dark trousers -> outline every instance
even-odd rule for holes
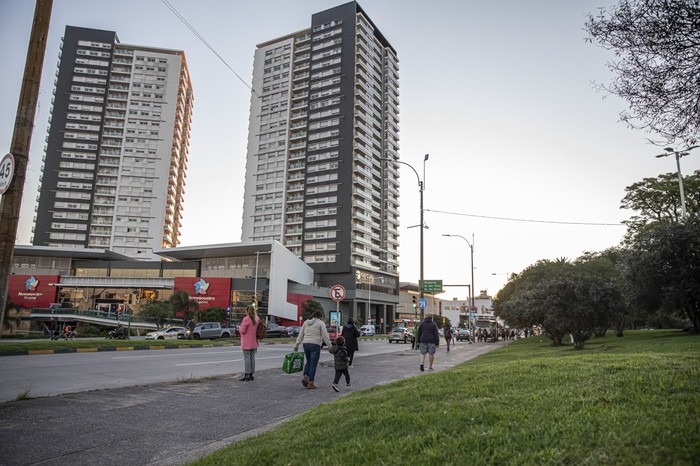
[[[350,377],[349,372],[347,368],[346,368],[342,370],[335,369],[335,375],[333,384],[337,384],[340,381],[341,375],[344,375],[347,384],[350,384]]]
[[[353,362],[353,358],[354,354],[355,351],[348,350],[347,352],[348,354],[348,362],[349,366],[352,366]]]

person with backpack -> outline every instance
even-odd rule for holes
[[[248,306],[246,309],[246,314],[241,323],[239,331],[240,332],[241,348],[243,353],[245,372],[244,377],[239,381],[253,381],[255,368],[255,355],[259,346],[257,330],[258,324],[262,322],[257,315],[254,307]]]
[[[344,375],[347,387],[351,387],[350,376],[348,369],[349,365],[349,352],[345,345],[346,341],[342,336],[338,336],[330,349],[330,353],[334,355],[334,365],[335,373],[334,380],[332,387],[334,391],[339,392],[338,384],[342,375]]]
[[[355,351],[359,351],[358,338],[360,335],[360,331],[355,327],[353,318],[348,318],[346,325],[342,327],[341,334],[345,340],[345,344],[348,354],[348,367],[353,369],[353,359]]]
[[[444,332],[444,337],[446,341],[446,345],[448,353],[450,350],[450,345],[452,341],[452,331],[449,323],[445,325]]]
[[[306,362],[304,366],[302,384],[305,388],[312,389],[317,388],[314,379],[321,352],[321,345],[325,343],[330,348],[331,344],[325,323],[322,319],[324,314],[322,310],[316,310],[313,314],[311,318],[305,321],[295,342],[294,350],[296,353],[301,342],[303,345]]]

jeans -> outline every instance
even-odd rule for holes
[[[308,377],[310,381],[314,381],[317,365],[319,361],[320,357],[321,349],[321,345],[310,343],[304,343],[303,345],[306,361],[303,371],[303,375]]]
[[[245,369],[245,374],[253,374],[255,370],[255,356],[257,349],[253,349],[251,350],[243,350],[243,354]]]

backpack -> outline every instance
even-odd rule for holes
[[[256,337],[258,340],[263,339],[266,337],[267,330],[265,325],[262,320],[263,319],[259,319],[256,328]]]

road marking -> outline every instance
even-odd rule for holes
[[[190,363],[185,363],[175,364],[175,366],[190,366],[195,365],[216,364],[234,362],[240,362],[244,360],[242,358],[240,359],[229,360],[219,361],[196,362]],[[279,357],[263,357],[259,358],[255,357],[256,361],[260,360],[269,359],[279,359]]]

